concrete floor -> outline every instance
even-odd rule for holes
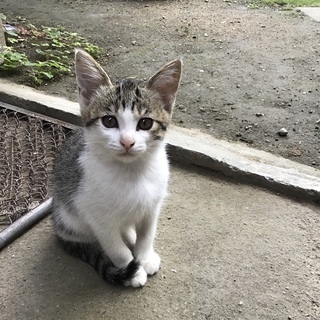
[[[253,187],[224,180],[212,175],[209,171],[173,166],[169,195],[159,221],[156,247],[162,259],[161,269],[157,275],[149,279],[145,287],[140,289],[112,286],[104,282],[89,265],[69,256],[57,246],[52,230],[51,221],[47,218],[2,251],[0,255],[0,320],[23,319],[216,319],[320,319],[320,240],[319,233],[320,219],[319,208],[308,204],[299,203]]]

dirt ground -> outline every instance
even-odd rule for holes
[[[320,147],[319,143],[320,129],[320,62],[320,24],[294,10],[288,11],[266,8],[252,10],[237,2],[212,0],[151,1],[81,0],[26,0],[0,0],[0,10],[11,20],[17,15],[27,18],[27,22],[37,25],[61,25],[86,37],[103,48],[105,53],[100,61],[113,79],[129,76],[148,77],[163,64],[173,58],[182,57],[184,62],[184,70],[173,121],[177,125],[189,128],[198,128],[219,138],[240,141],[257,148],[277,154],[314,167],[320,167]],[[40,88],[48,92],[76,100],[75,77],[66,77],[62,81]],[[282,137],[277,134],[282,127],[288,131],[287,136]]]

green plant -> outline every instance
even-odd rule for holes
[[[9,71],[15,71],[20,68],[23,67],[29,67],[30,63],[26,55],[22,53],[22,54],[11,49],[8,49],[3,52],[0,52],[0,70]]]
[[[9,31],[4,32],[7,34],[7,43],[10,45],[14,45],[12,44],[18,43],[18,35],[16,33]]]
[[[17,27],[17,33],[11,32],[7,32],[7,44],[11,46],[10,49],[0,55],[0,70],[11,71],[19,71],[26,72],[32,85],[40,85],[53,80],[58,79],[62,76],[71,73],[73,62],[75,48],[82,48],[97,59],[101,55],[102,49],[98,46],[91,43],[85,38],[80,36],[76,33],[67,32],[63,27],[49,27],[43,26],[38,28],[32,24]],[[19,43],[24,43],[22,48]],[[20,16],[20,20],[24,21]]]

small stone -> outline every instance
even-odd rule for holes
[[[252,128],[252,127],[253,126],[249,125],[245,127],[245,130],[248,130]]]
[[[316,121],[316,124],[320,124],[320,119]]]
[[[105,315],[107,312],[107,310],[105,309],[101,309],[100,312],[101,315]]]
[[[292,149],[288,151],[288,155],[291,156],[296,157],[300,157],[302,155],[302,151],[298,149]]]
[[[278,135],[282,137],[284,137],[288,135],[288,130],[284,128],[282,128],[278,131]]]
[[[211,127],[211,124],[206,124],[206,127]]]
[[[238,305],[241,306],[243,305],[243,301],[240,301]]]
[[[259,113],[261,112],[255,114],[257,115],[255,116],[260,117],[264,117],[265,116],[264,113]]]
[[[132,45],[136,45],[137,41],[132,41]]]

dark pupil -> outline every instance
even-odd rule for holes
[[[102,122],[105,127],[110,128],[116,128],[118,127],[118,123],[116,118],[113,116],[106,116],[102,118]]]
[[[144,130],[148,130],[151,129],[151,128],[153,124],[153,120],[150,118],[144,118],[140,119],[140,120],[138,124],[138,129]]]

